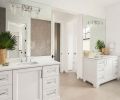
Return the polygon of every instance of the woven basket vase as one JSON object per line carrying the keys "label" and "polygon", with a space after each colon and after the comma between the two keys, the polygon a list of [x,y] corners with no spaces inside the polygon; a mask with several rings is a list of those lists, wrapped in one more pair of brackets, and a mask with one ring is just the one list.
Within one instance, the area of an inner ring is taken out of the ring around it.
{"label": "woven basket vase", "polygon": [[0,49],[0,64],[5,64],[7,59],[7,50],[5,49]]}

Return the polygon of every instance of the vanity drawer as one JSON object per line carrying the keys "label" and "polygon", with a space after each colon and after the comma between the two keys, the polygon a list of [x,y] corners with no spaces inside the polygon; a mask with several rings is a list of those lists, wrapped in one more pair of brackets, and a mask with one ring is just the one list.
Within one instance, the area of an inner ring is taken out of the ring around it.
{"label": "vanity drawer", "polygon": [[99,79],[104,78],[104,71],[98,71],[97,74],[97,78]]}
{"label": "vanity drawer", "polygon": [[105,78],[102,76],[103,77],[99,77],[98,82],[98,84],[101,84],[105,82]]}
{"label": "vanity drawer", "polygon": [[59,75],[59,65],[55,65],[51,66],[47,66],[43,67],[43,77],[48,77],[52,76]]}
{"label": "vanity drawer", "polygon": [[104,71],[105,67],[105,65],[103,64],[98,64],[97,67],[97,71]]}
{"label": "vanity drawer", "polygon": [[55,88],[50,88],[52,89],[43,90],[43,100],[56,100],[54,99],[58,97],[58,90]]}
{"label": "vanity drawer", "polygon": [[12,98],[7,98],[9,99],[3,99],[6,100],[12,100]]}
{"label": "vanity drawer", "polygon": [[116,68],[117,71],[119,67],[118,63],[113,63],[113,67]]}
{"label": "vanity drawer", "polygon": [[0,72],[0,86],[11,84],[12,84],[12,71],[3,71],[5,72]]}
{"label": "vanity drawer", "polygon": [[118,57],[113,57],[113,61],[118,61]]}
{"label": "vanity drawer", "polygon": [[8,85],[9,86],[4,86],[0,87],[0,100],[9,100],[9,98],[12,98],[12,86]]}
{"label": "vanity drawer", "polygon": [[12,98],[7,98],[9,99],[2,99],[5,100],[12,100]]}
{"label": "vanity drawer", "polygon": [[104,76],[105,72],[103,71],[99,71],[97,74],[97,80],[99,84],[105,83],[104,82],[105,78],[105,74]]}
{"label": "vanity drawer", "polygon": [[113,65],[114,64],[118,65],[118,61],[113,61]]}
{"label": "vanity drawer", "polygon": [[104,65],[106,61],[104,58],[103,60],[99,60],[97,61],[97,65],[99,65],[103,64]]}
{"label": "vanity drawer", "polygon": [[43,78],[43,89],[45,89],[53,87],[58,87],[59,83],[59,77],[57,76],[55,77]]}

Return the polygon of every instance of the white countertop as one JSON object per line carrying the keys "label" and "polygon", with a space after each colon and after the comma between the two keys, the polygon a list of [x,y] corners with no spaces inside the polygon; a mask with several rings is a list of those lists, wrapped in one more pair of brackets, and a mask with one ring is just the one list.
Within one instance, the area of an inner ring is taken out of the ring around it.
{"label": "white countertop", "polygon": [[19,63],[10,63],[9,66],[0,66],[0,71],[14,70],[19,69],[31,68],[38,67],[47,66],[54,65],[58,65],[61,63],[53,60],[49,60],[45,61],[44,59],[44,61],[42,60],[40,61],[39,59],[39,62],[31,62],[25,63],[27,62]]}
{"label": "white countertop", "polygon": [[96,60],[109,58],[117,57],[119,56],[109,55],[101,55],[97,57],[84,57],[84,59],[92,59]]}

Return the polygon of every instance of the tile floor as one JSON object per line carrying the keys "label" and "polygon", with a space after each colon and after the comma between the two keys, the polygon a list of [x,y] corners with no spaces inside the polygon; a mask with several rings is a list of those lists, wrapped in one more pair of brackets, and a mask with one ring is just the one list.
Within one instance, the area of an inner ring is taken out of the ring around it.
{"label": "tile floor", "polygon": [[92,87],[92,85],[88,83],[84,83],[82,80],[78,80],[76,79],[76,75],[73,73],[63,73],[65,74],[61,74],[60,81],[60,86],[61,100],[120,100],[120,81],[115,80],[102,85],[103,86],[99,86],[101,87],[97,89]]}

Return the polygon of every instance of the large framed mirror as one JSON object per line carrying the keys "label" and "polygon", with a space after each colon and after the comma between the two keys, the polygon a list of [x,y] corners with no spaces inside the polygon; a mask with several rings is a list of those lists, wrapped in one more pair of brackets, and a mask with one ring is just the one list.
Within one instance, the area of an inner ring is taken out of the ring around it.
{"label": "large framed mirror", "polygon": [[83,19],[83,51],[90,51],[95,52],[96,50],[96,44],[97,40],[101,40],[105,42],[106,42],[106,23],[105,19],[96,18],[91,16],[85,16],[84,14]]}
{"label": "large framed mirror", "polygon": [[8,29],[7,30],[11,32],[13,36],[14,34],[16,36],[17,44],[15,50],[10,51],[8,52],[9,54],[9,58],[12,58],[10,59],[14,58],[13,59],[16,58],[21,58],[26,56],[26,37],[27,33],[26,28],[27,30],[27,25],[22,23],[19,23],[11,22],[9,20],[8,25]]}
{"label": "large framed mirror", "polygon": [[50,56],[51,54],[51,21],[44,20],[38,19],[31,19],[31,55],[32,57],[45,56]]}

